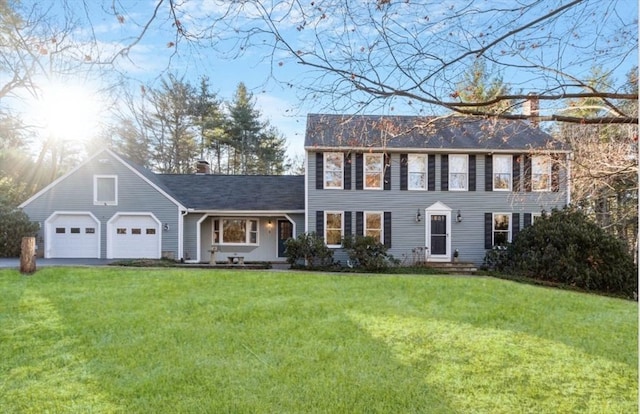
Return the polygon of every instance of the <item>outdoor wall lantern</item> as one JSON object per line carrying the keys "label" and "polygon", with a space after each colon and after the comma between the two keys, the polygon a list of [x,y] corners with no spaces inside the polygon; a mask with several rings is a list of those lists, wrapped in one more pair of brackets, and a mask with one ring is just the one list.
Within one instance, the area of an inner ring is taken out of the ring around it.
{"label": "outdoor wall lantern", "polygon": [[462,222],[463,218],[461,214],[461,211],[459,210],[458,209],[456,218],[457,222]]}
{"label": "outdoor wall lantern", "polygon": [[422,216],[420,211],[418,208],[415,218],[416,222],[421,222],[421,220]]}

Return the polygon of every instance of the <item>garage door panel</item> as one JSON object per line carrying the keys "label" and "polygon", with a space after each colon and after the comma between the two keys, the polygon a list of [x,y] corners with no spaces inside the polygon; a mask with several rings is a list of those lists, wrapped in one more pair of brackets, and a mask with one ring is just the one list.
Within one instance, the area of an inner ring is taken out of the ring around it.
{"label": "garage door panel", "polygon": [[47,235],[48,246],[44,246],[48,253],[46,257],[55,258],[100,258],[99,224],[94,217],[86,213],[77,213],[79,214],[67,213],[64,214],[56,213],[47,221],[47,230],[50,234]]}
{"label": "garage door panel", "polygon": [[110,238],[111,258],[150,258],[157,259],[161,257],[160,246],[160,238],[159,223],[150,215],[128,215],[124,214],[116,217],[110,222],[108,238]]}

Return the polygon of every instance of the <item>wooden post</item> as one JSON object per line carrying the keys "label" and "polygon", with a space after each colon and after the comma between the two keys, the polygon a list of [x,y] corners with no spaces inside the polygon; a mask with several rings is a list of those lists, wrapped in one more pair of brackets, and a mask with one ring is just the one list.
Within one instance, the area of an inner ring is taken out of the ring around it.
{"label": "wooden post", "polygon": [[21,273],[25,274],[30,274],[36,272],[35,237],[23,237],[21,244],[20,271]]}

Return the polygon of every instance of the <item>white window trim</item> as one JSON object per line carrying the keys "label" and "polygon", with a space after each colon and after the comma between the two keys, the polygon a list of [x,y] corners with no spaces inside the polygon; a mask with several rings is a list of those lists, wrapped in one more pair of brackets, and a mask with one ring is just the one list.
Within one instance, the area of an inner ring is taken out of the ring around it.
{"label": "white window trim", "polygon": [[[408,190],[413,191],[428,191],[428,181],[429,177],[428,164],[428,154],[409,154],[407,161],[407,182],[408,182],[407,186]],[[420,157],[424,158],[425,178],[424,187],[413,187],[411,184],[410,176],[412,172],[411,167],[410,169],[411,163],[409,160],[412,157]]]}
{"label": "white window trim", "polygon": [[[367,216],[375,214],[380,216],[380,237],[379,241],[380,243],[384,243],[384,212],[378,211],[365,211],[363,215],[363,235],[367,237]],[[377,230],[379,229],[374,229]]]}
{"label": "white window trim", "polygon": [[[118,175],[94,175],[93,180],[93,204],[96,205],[114,206],[118,205]],[[98,183],[97,185],[99,179],[105,179],[107,178],[114,180],[114,201],[100,201],[96,198],[98,198]]]}
{"label": "white window trim", "polygon": [[[213,220],[218,222],[219,240],[214,244],[224,246],[258,246],[260,238],[260,220],[255,218],[239,217],[220,217]],[[228,242],[224,242],[224,238],[223,223],[224,220],[243,220],[247,222],[247,225],[245,229],[245,243]],[[250,239],[251,229],[250,222],[255,220],[256,224],[256,243],[251,243],[247,241]],[[215,222],[212,225],[212,240],[215,240]]]}
{"label": "white window trim", "polygon": [[[492,173],[492,181],[493,191],[512,191],[513,185],[513,157],[510,155],[499,155],[493,154]],[[505,158],[509,160],[509,170],[505,173],[509,175],[509,185],[507,189],[499,188],[495,188],[495,176],[497,172],[496,169],[496,164],[495,160],[499,158]]]}
{"label": "white window trim", "polygon": [[509,220],[508,223],[509,225],[507,231],[506,229],[507,235],[507,242],[510,243],[512,242],[511,238],[512,236],[513,220],[512,213],[502,212],[495,212],[493,213],[492,214],[492,246],[496,246],[495,239],[496,230],[495,227],[495,217],[498,215],[504,215],[508,216]]}
{"label": "white window trim", "polygon": [[[345,171],[344,154],[341,152],[323,152],[323,189],[344,189],[344,169]],[[329,155],[338,155],[341,163],[341,186],[328,186],[326,178],[327,168],[328,162],[327,164],[327,159]]]}
{"label": "white window trim", "polygon": [[545,160],[546,171],[541,174],[547,174],[547,179],[546,188],[542,189],[534,189],[534,182],[533,178],[534,174],[534,160],[536,159],[547,158],[544,156],[531,156],[531,190],[534,192],[550,192],[552,186],[551,179],[552,171],[551,164],[550,160]]}
{"label": "white window trim", "polygon": [[[385,169],[384,158],[384,154],[380,153],[364,153],[363,156],[363,189],[368,190],[382,190],[384,187],[384,173]],[[378,158],[380,162],[381,168],[379,175],[379,179],[380,185],[377,187],[371,187],[367,186],[367,179],[366,181],[367,173],[367,160],[372,158]]]}
{"label": "white window trim", "polygon": [[[468,191],[469,185],[468,183],[469,179],[469,158],[468,154],[449,154],[449,184],[448,191]],[[466,171],[462,172],[465,176],[464,188],[452,188],[451,185],[452,181],[451,176],[453,173],[451,170],[451,164],[452,166],[451,159],[453,157],[464,157],[465,161]]]}
{"label": "white window trim", "polygon": [[344,211],[324,211],[324,234],[324,239],[328,247],[335,248],[341,247],[341,244],[329,244],[327,234],[328,230],[327,221],[327,216],[330,214],[340,214],[341,216],[340,241],[344,238],[344,224],[345,216]]}
{"label": "white window trim", "polygon": [[541,212],[537,212],[535,213],[531,213],[531,224],[535,224],[534,223],[538,218],[542,217],[542,213]]}

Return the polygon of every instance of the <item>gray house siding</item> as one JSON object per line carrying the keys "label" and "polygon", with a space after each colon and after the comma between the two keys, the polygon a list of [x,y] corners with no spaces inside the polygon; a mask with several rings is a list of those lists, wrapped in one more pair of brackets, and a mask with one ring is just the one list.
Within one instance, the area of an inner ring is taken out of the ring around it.
{"label": "gray house siding", "polygon": [[[44,251],[44,222],[55,212],[91,212],[100,222],[100,257],[105,258],[107,254],[107,223],[116,213],[150,212],[163,224],[168,225],[168,230],[162,231],[161,238],[162,243],[161,248],[162,252],[171,252],[177,256],[178,250],[178,217],[179,213],[177,205],[160,193],[152,186],[107,152],[104,152],[83,165],[40,195],[24,205],[23,209],[32,220],[41,224],[40,234],[37,239],[39,252]],[[117,205],[94,205],[94,175],[117,175]]]}
{"label": "gray house siding", "polygon": [[[308,204],[307,221],[308,231],[315,231],[317,227],[318,211],[336,211],[351,212],[351,228],[356,230],[356,213],[364,211],[391,212],[392,241],[389,252],[402,261],[410,262],[417,256],[414,252],[426,245],[426,218],[425,209],[438,202],[451,208],[451,253],[457,249],[460,253],[460,260],[481,264],[485,254],[485,213],[512,213],[512,229],[523,227],[525,214],[538,213],[543,209],[560,208],[567,203],[566,184],[566,171],[561,167],[559,172],[560,192],[485,191],[484,181],[485,171],[485,154],[479,153],[475,154],[476,181],[476,191],[442,191],[442,167],[444,158],[441,153],[435,155],[435,191],[421,191],[401,190],[401,153],[391,153],[390,164],[390,190],[352,190],[316,189],[316,158],[316,152],[310,151],[307,158],[308,162],[307,186],[308,190],[307,200]],[[518,162],[516,169],[521,179],[525,174],[523,164]],[[343,260],[347,257],[338,250],[335,257],[339,260]],[[422,217],[421,223],[416,221],[416,215],[419,210]],[[462,217],[462,222],[455,221],[459,210]],[[357,181],[355,170],[352,170],[353,179]],[[347,164],[347,168],[355,168],[351,165]]]}

